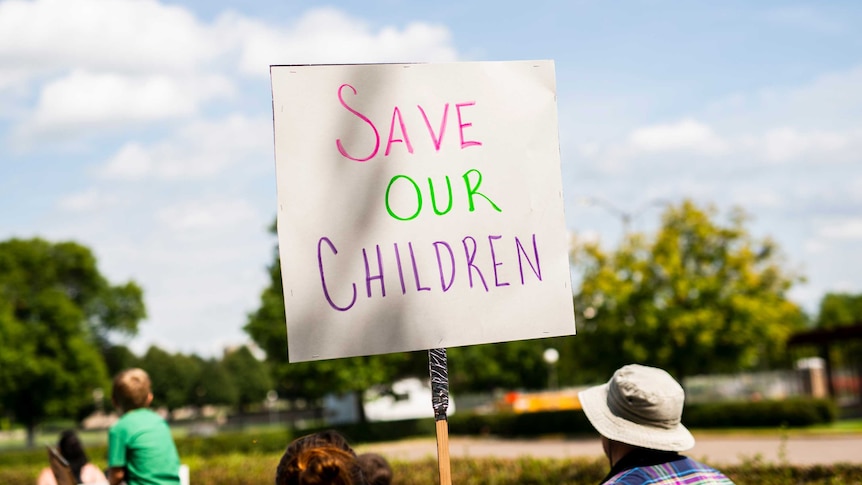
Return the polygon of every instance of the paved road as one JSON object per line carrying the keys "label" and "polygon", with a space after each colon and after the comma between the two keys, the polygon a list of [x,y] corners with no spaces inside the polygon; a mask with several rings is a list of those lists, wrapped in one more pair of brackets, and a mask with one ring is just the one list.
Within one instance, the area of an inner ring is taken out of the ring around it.
{"label": "paved road", "polygon": [[[694,458],[702,459],[714,465],[737,464],[758,456],[764,461],[778,463],[784,461],[797,465],[845,463],[862,463],[862,435],[812,436],[791,436],[784,441],[778,436],[734,436],[696,435],[697,444],[694,449],[685,454]],[[451,457],[494,457],[511,458],[521,456],[530,456],[543,458],[602,457],[601,445],[599,439],[560,439],[506,440],[487,438],[450,437],[449,452]],[[436,456],[436,440],[429,438],[359,446],[358,451],[374,451],[382,454],[391,460],[406,461]]]}

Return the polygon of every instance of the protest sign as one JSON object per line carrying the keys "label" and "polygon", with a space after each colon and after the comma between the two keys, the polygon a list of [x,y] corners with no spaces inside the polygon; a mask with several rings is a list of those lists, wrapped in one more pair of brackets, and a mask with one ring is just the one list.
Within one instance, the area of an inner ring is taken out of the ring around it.
{"label": "protest sign", "polygon": [[560,172],[554,68],[552,61],[421,64],[271,66],[278,201],[277,225],[285,301],[289,361],[293,362],[569,335],[575,330]]}

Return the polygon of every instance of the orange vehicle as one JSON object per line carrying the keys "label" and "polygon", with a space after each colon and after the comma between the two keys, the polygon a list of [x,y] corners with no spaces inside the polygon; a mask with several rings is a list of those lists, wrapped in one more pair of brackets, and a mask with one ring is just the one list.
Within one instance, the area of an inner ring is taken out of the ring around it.
{"label": "orange vehicle", "polygon": [[576,410],[581,409],[581,405],[577,393],[580,389],[565,389],[563,390],[554,390],[534,392],[524,392],[514,391],[507,393],[499,404],[501,410],[517,413],[525,413],[545,411],[566,410]]}

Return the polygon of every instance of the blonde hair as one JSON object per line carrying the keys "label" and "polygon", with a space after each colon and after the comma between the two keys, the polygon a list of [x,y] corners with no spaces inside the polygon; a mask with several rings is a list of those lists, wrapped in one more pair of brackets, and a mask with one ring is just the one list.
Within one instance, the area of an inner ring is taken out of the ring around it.
{"label": "blonde hair", "polygon": [[149,376],[143,369],[137,368],[132,368],[120,372],[113,380],[112,398],[117,406],[124,411],[130,411],[136,409],[145,407],[149,404],[148,400],[151,393],[151,382]]}

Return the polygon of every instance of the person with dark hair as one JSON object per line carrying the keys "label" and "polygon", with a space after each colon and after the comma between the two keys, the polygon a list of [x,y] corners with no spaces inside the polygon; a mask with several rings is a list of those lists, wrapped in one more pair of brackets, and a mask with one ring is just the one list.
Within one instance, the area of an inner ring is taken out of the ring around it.
{"label": "person with dark hair", "polygon": [[[74,430],[66,430],[61,433],[57,448],[58,452],[68,463],[74,477],[78,484],[107,484],[107,479],[104,473],[96,466],[89,462],[88,457],[80,440]],[[37,481],[37,485],[57,485],[57,480],[51,468],[47,467],[41,471]]]}
{"label": "person with dark hair", "polygon": [[374,453],[362,453],[357,456],[357,461],[360,467],[363,476],[367,485],[390,485],[393,478],[393,472],[391,466],[384,456]]}
{"label": "person with dark hair", "polygon": [[357,461],[355,452],[341,434],[333,430],[329,430],[297,438],[288,445],[277,467],[275,481],[275,485],[367,485]]}

